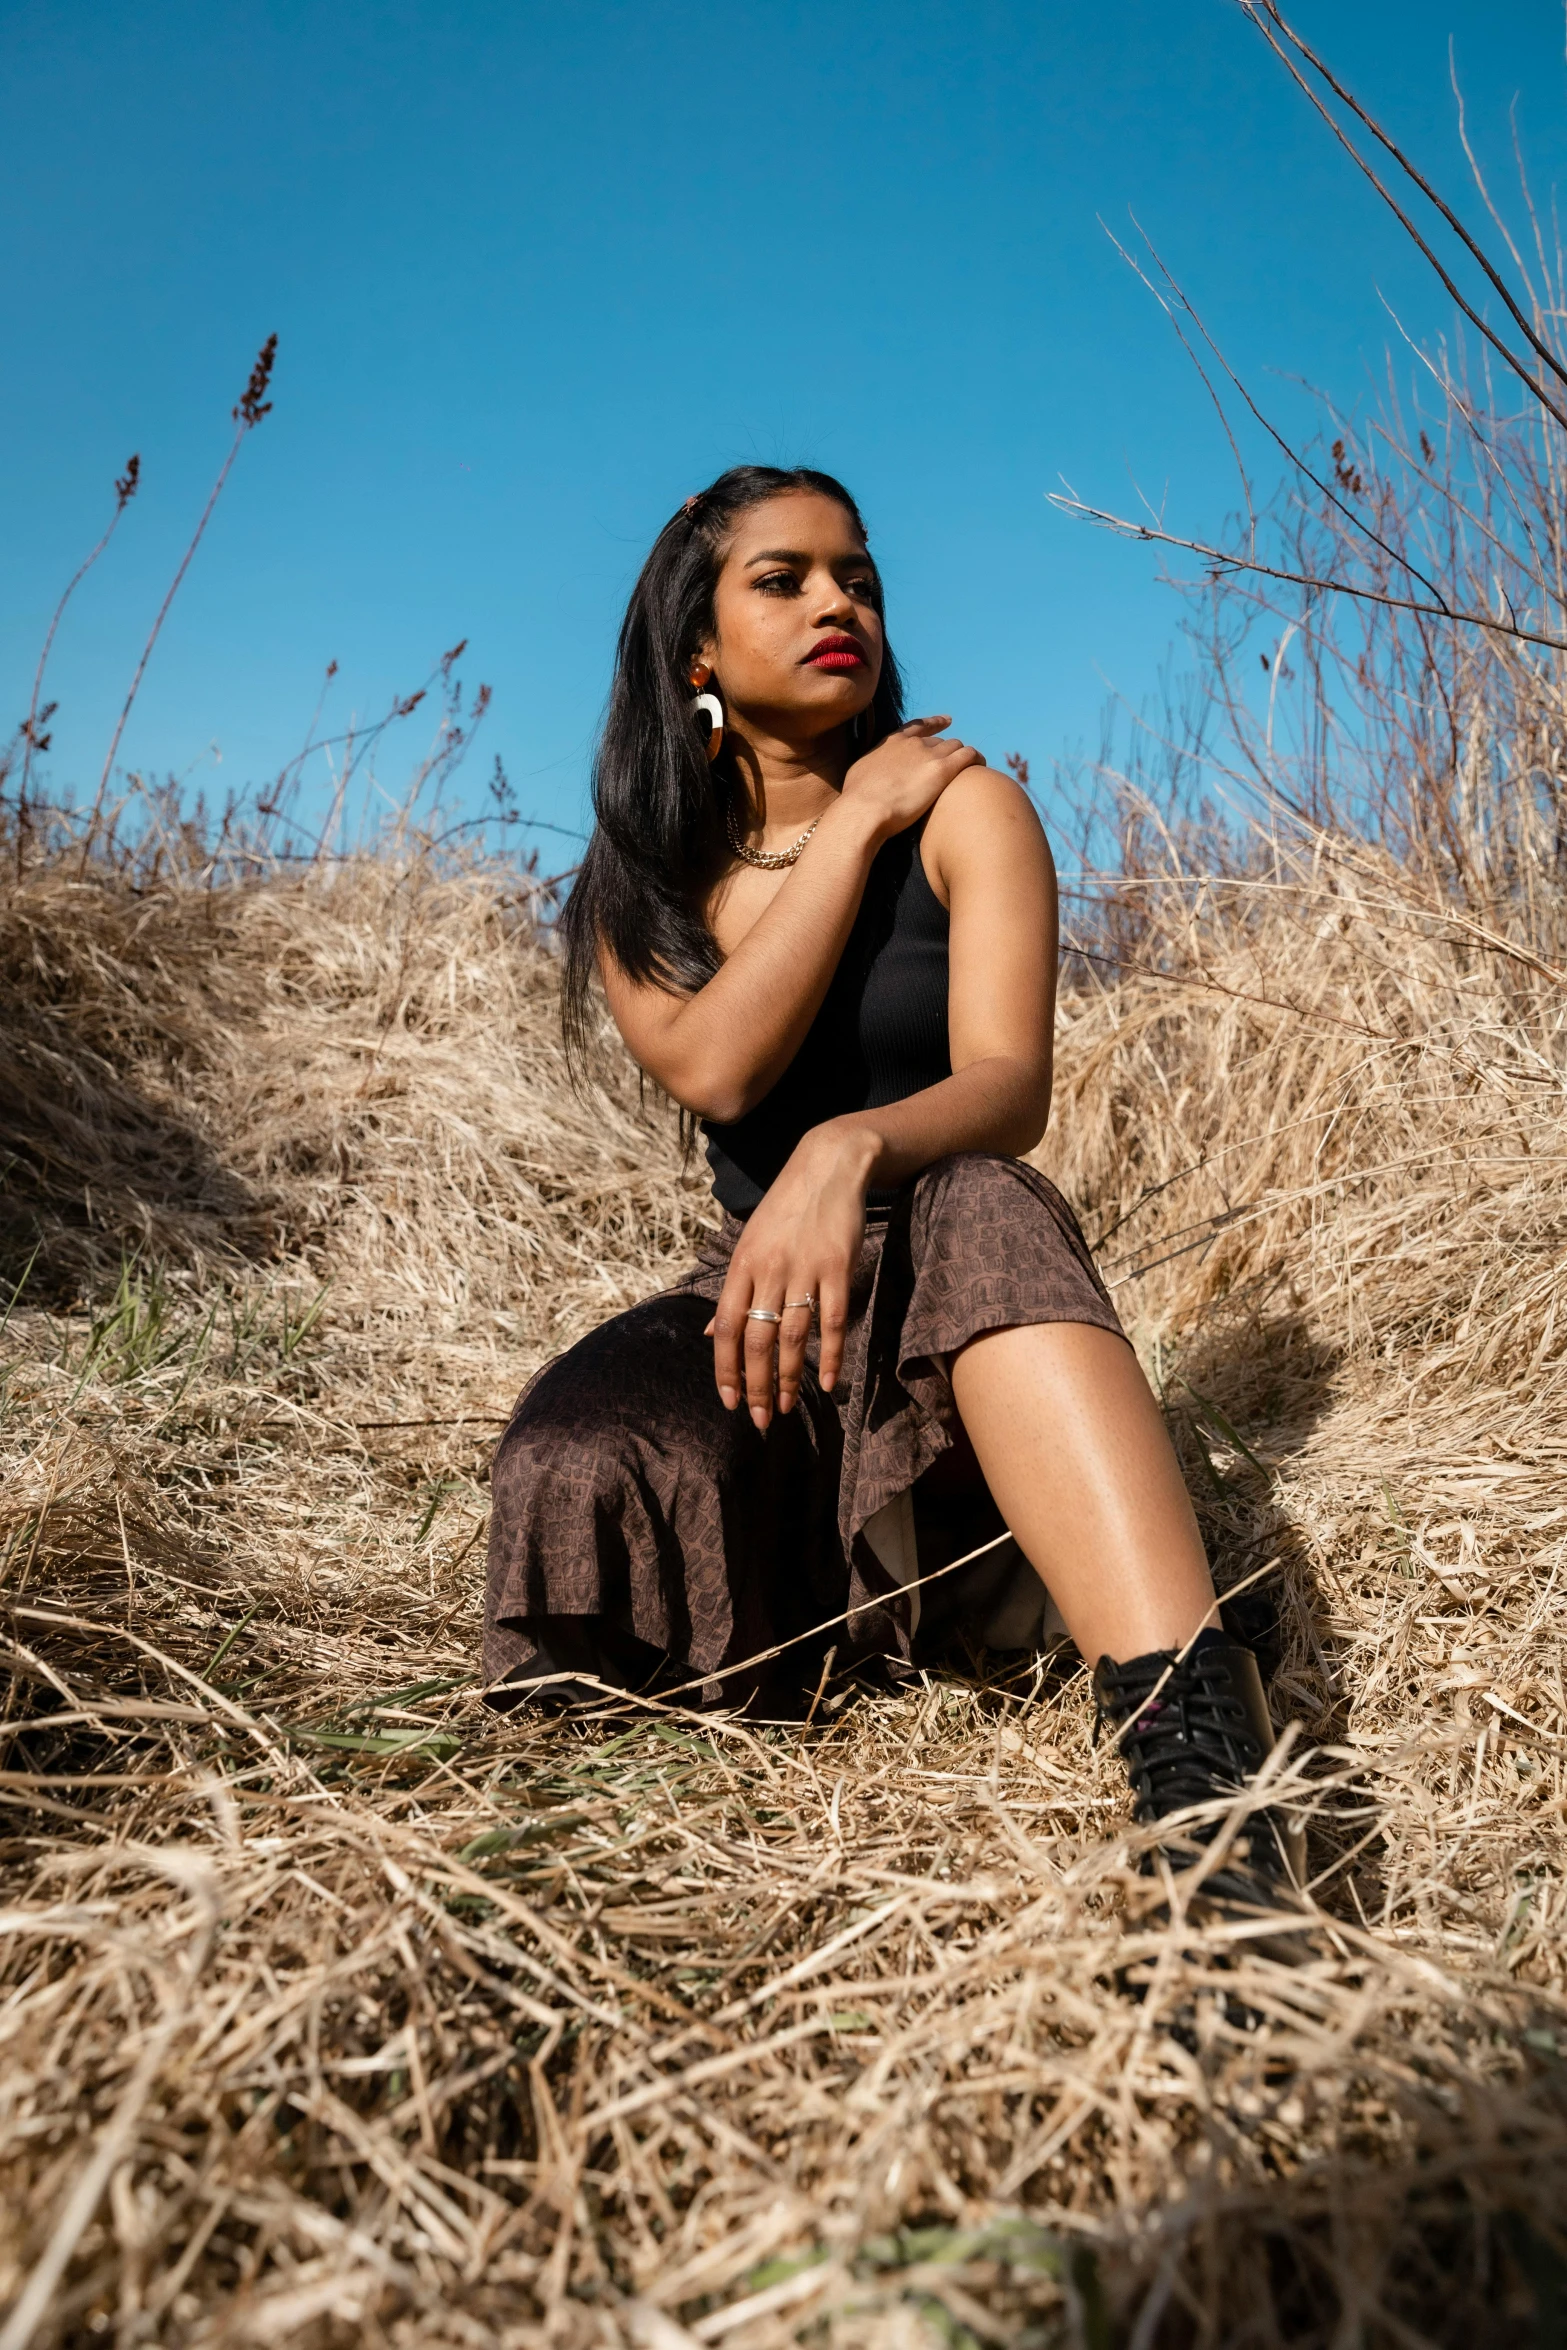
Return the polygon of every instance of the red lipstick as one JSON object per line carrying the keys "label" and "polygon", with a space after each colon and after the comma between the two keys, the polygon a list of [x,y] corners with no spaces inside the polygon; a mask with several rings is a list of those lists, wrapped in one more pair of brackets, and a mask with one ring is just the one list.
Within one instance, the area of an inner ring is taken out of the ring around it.
{"label": "red lipstick", "polygon": [[844,672],[869,666],[864,649],[856,639],[844,634],[836,634],[822,638],[806,658],[807,664],[824,670]]}

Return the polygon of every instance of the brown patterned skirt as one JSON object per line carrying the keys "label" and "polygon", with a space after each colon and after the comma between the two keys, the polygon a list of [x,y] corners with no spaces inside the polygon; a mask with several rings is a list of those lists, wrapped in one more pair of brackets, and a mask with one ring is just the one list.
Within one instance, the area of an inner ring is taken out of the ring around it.
{"label": "brown patterned skirt", "polygon": [[[843,1370],[830,1396],[816,1383],[814,1339],[796,1409],[760,1434],[743,1408],[726,1413],[715,1388],[711,1341],[702,1336],[742,1226],[731,1217],[677,1286],[619,1315],[542,1369],[525,1389],[495,1456],[483,1665],[493,1702],[513,1703],[542,1678],[583,1673],[633,1689],[704,1679],[704,1702],[787,1715],[817,1686],[828,1650],[906,1660],[934,1653],[958,1632],[1001,1649],[1038,1645],[1046,1609],[1042,1586],[1010,1542],[921,1593],[898,1590],[1003,1530],[958,1422],[946,1365],[966,1341],[987,1330],[1057,1320],[1121,1328],[1072,1211],[1048,1180],[1014,1158],[965,1153],[935,1163],[901,1192],[884,1220],[869,1226],[853,1285]],[[798,1636],[848,1610],[849,1623],[802,1642]],[[768,1665],[744,1664],[785,1640],[796,1644]],[[581,1693],[554,1679],[555,1698]]]}

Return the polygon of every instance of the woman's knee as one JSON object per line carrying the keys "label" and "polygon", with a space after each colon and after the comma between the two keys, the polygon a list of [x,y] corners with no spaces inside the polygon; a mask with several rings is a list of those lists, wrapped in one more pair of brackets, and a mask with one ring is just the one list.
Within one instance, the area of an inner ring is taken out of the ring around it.
{"label": "woman's knee", "polygon": [[926,1224],[952,1221],[970,1230],[982,1227],[995,1216],[1016,1214],[1020,1194],[1057,1196],[1042,1176],[1015,1157],[985,1152],[954,1153],[934,1163],[917,1179],[914,1189],[914,1213]]}
{"label": "woman's knee", "polygon": [[705,1301],[683,1295],[648,1301],[595,1330],[543,1369],[524,1393],[497,1448],[492,1478],[498,1494],[548,1475],[551,1482],[598,1481],[619,1461],[634,1462],[647,1447],[708,1450],[726,1417],[713,1380],[711,1346],[701,1335],[712,1309]]}

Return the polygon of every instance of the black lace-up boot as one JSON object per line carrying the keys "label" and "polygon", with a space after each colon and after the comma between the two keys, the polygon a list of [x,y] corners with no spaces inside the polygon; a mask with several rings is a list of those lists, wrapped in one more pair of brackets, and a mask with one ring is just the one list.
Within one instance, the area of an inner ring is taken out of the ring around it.
{"label": "black lace-up boot", "polygon": [[[1174,1651],[1154,1652],[1120,1664],[1104,1656],[1095,1672],[1096,1730],[1111,1725],[1135,1792],[1135,1817],[1146,1824],[1233,1795],[1254,1779],[1275,1739],[1257,1663],[1249,1648],[1210,1628],[1179,1663]],[[1294,1910],[1294,1890],[1304,1882],[1303,1837],[1283,1813],[1269,1808],[1248,1815],[1220,1864],[1202,1880],[1202,1905],[1227,1913]],[[1165,1855],[1177,1870],[1193,1865],[1193,1847],[1210,1845],[1224,1830],[1222,1819],[1185,1823]],[[1151,1872],[1156,1862],[1151,1851],[1143,1864]]]}

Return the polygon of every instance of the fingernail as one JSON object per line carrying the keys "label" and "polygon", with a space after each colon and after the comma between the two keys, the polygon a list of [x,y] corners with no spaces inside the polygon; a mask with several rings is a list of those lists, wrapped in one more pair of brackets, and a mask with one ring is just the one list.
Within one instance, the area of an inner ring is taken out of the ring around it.
{"label": "fingernail", "polygon": [[737,1406],[739,1399],[738,1392],[735,1388],[727,1386],[721,1386],[719,1390],[722,1402],[726,1410],[733,1410]]}
{"label": "fingernail", "polygon": [[825,1392],[830,1392],[835,1384],[836,1374],[823,1374],[820,1379],[820,1384]]}
{"label": "fingernail", "polygon": [[768,1424],[768,1414],[759,1406],[752,1406],[750,1415],[755,1425],[759,1430],[764,1431]]}

